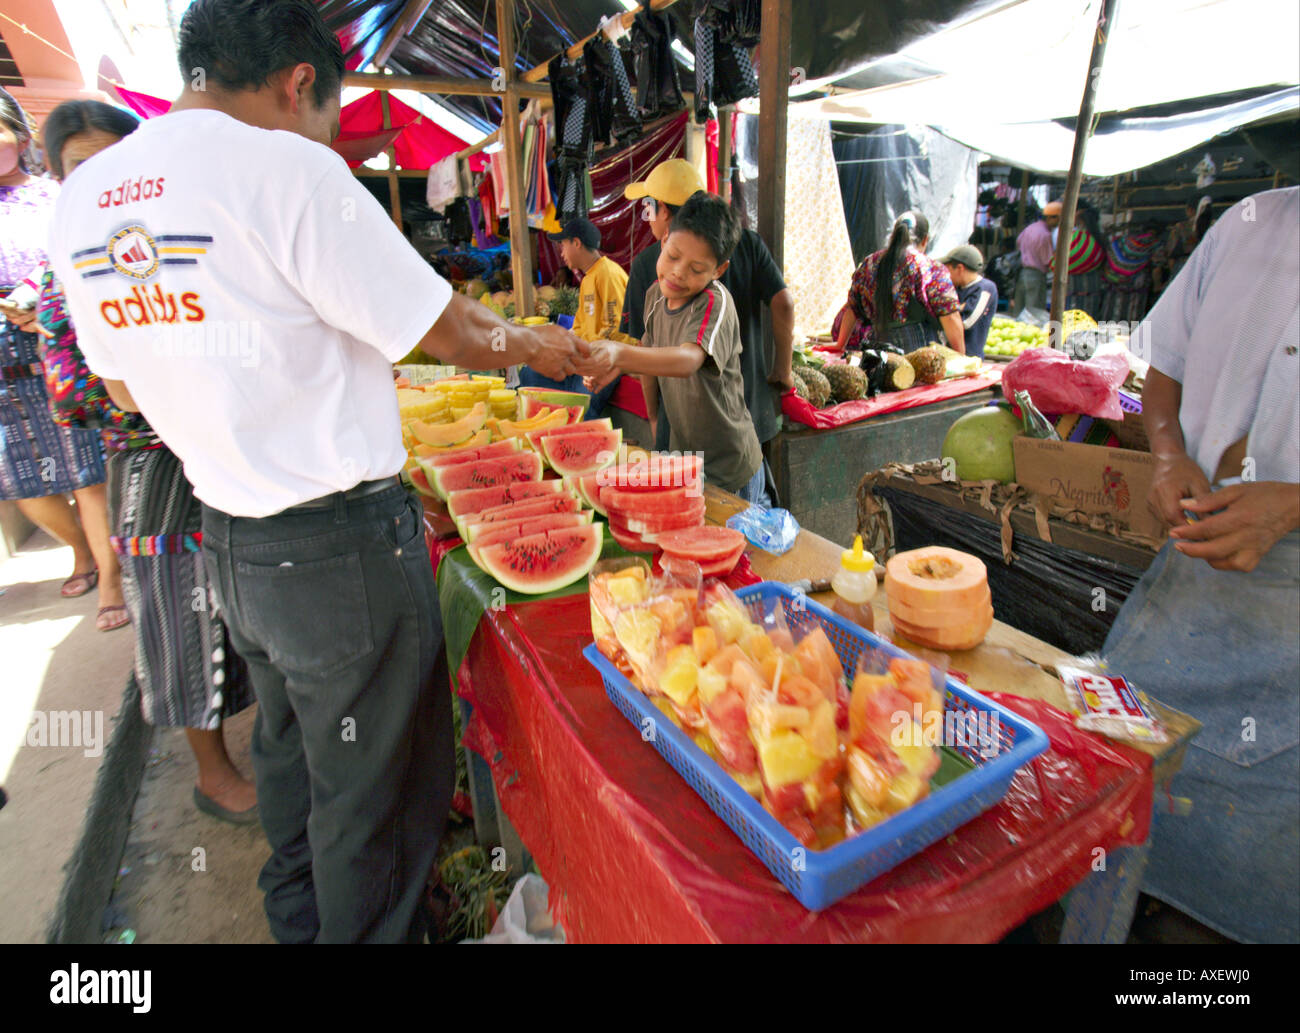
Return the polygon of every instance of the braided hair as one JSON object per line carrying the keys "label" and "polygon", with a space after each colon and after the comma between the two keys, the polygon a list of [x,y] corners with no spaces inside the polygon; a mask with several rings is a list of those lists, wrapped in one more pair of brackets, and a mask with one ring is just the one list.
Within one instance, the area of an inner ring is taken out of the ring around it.
{"label": "braided hair", "polygon": [[882,340],[892,324],[893,307],[892,285],[894,274],[908,247],[918,244],[929,237],[929,226],[927,218],[918,211],[908,210],[897,217],[876,270],[876,280],[873,298],[875,317],[873,336],[878,340]]}

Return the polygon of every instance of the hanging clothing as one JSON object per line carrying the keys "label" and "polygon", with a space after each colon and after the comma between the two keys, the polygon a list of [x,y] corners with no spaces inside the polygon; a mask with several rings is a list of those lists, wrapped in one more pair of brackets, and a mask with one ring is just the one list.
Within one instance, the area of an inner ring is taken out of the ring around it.
{"label": "hanging clothing", "polygon": [[696,20],[694,28],[695,48],[695,118],[701,124],[710,119],[710,103],[719,107],[735,103],[741,99],[759,95],[759,84],[749,51],[758,40],[756,35],[751,38],[745,25],[737,22],[735,9],[751,6],[741,3],[724,8],[710,3]]}
{"label": "hanging clothing", "polygon": [[685,105],[675,60],[671,48],[675,33],[672,17],[668,11],[654,12],[643,10],[635,16],[631,34],[637,81],[637,93],[642,121],[646,122],[682,109]]}
{"label": "hanging clothing", "polygon": [[426,202],[429,208],[438,213],[443,213],[447,204],[462,194],[458,169],[459,160],[455,155],[451,155],[434,164],[429,170],[426,187]]}

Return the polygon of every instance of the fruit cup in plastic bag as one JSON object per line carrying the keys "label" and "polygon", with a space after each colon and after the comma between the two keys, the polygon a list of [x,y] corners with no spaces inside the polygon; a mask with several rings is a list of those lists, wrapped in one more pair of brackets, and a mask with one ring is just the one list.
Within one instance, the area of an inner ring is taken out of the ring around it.
{"label": "fruit cup in plastic bag", "polygon": [[697,692],[698,674],[701,664],[696,646],[697,640],[696,629],[700,621],[700,590],[698,578],[668,576],[651,579],[652,594],[645,607],[659,629],[659,634],[650,660],[646,683],[671,700],[676,714],[686,727],[697,728],[704,726]]}
{"label": "fruit cup in plastic bag", "polygon": [[589,574],[589,592],[593,638],[599,650],[625,674],[631,677],[635,674],[614,632],[614,622],[621,611],[643,603],[650,597],[649,566],[644,559],[636,557],[617,557],[599,561]]}
{"label": "fruit cup in plastic bag", "polygon": [[929,781],[942,761],[938,749],[942,741],[943,695],[936,687],[943,677],[924,661],[893,658],[875,650],[864,650],[859,659],[853,683],[849,717],[849,740],[845,756],[847,772],[845,799],[857,829],[868,829],[928,795]]}

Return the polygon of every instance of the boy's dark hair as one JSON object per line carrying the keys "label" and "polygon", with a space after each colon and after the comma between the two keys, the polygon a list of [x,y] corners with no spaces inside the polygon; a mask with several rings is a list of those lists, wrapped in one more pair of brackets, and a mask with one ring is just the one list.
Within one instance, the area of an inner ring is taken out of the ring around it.
{"label": "boy's dark hair", "polygon": [[62,180],[65,175],[62,160],[62,151],[68,139],[81,132],[97,129],[121,138],[133,132],[139,126],[139,119],[133,114],[103,102],[91,100],[70,100],[59,104],[47,117],[42,130],[42,140],[46,154],[47,165],[57,179]]}
{"label": "boy's dark hair", "polygon": [[669,228],[670,233],[680,231],[690,232],[703,239],[714,253],[718,265],[728,261],[739,241],[741,230],[737,216],[721,198],[702,190],[691,195],[674,216]]}
{"label": "boy's dark hair", "polygon": [[345,66],[341,45],[310,0],[194,0],[184,15],[179,30],[178,60],[182,77],[188,81],[198,68],[220,88],[233,91],[262,88],[275,73],[300,63],[310,63],[315,70],[313,93],[317,108],[338,97]]}

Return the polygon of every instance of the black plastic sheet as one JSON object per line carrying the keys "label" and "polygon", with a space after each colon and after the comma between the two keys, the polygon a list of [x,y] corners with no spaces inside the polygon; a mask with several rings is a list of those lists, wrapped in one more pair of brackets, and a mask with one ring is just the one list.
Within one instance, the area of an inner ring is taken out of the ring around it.
{"label": "black plastic sheet", "polygon": [[1100,649],[1120,607],[1144,572],[1100,557],[1018,534],[1014,537],[1014,560],[1009,566],[1003,562],[1000,524],[903,491],[877,485],[873,493],[888,504],[893,514],[894,546],[900,551],[934,545],[948,547],[975,555],[986,564],[996,619],[1075,655]]}

